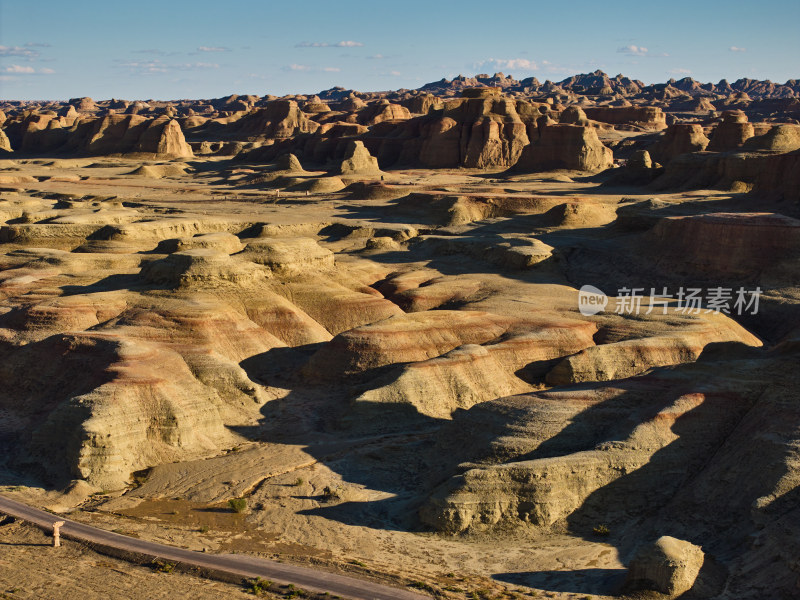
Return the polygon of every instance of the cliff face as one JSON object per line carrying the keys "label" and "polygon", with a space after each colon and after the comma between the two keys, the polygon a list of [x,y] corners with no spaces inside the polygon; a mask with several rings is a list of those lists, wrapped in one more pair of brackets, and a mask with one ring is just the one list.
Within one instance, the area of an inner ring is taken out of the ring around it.
{"label": "cliff face", "polygon": [[511,99],[502,97],[495,91],[480,97],[467,97],[447,101],[442,110],[433,112],[378,131],[365,137],[365,142],[372,147],[379,158],[384,157],[384,163],[395,159],[398,163],[417,164],[431,168],[491,168],[509,166],[516,162],[524,146],[528,143],[527,126],[516,110],[516,103]]}
{"label": "cliff face", "polygon": [[539,137],[524,149],[513,170],[521,172],[554,169],[568,169],[586,171],[599,171],[613,166],[613,152],[601,143],[594,128],[586,126],[562,124],[543,126]]}
{"label": "cliff face", "polygon": [[101,118],[77,117],[70,123],[68,117],[40,116],[32,115],[10,126],[10,131],[22,153],[96,155],[121,154],[138,154],[160,159],[185,158],[194,156],[178,123],[167,117],[148,118],[136,115],[111,114]]}
{"label": "cliff face", "polygon": [[705,150],[709,143],[702,126],[696,123],[678,123],[669,126],[662,137],[647,149],[655,161],[662,163],[667,163],[678,155]]}
{"label": "cliff face", "polygon": [[647,130],[658,131],[667,128],[666,116],[660,107],[589,107],[585,109],[586,116],[590,119],[606,123],[618,125],[625,124]]}

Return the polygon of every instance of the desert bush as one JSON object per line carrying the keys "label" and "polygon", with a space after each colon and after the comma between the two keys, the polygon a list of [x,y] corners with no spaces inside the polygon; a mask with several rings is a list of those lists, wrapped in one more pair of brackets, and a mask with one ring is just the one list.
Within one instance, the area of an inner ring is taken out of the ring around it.
{"label": "desert bush", "polygon": [[246,511],[247,507],[247,502],[246,498],[233,498],[228,501],[228,505],[232,511],[238,513],[242,513]]}

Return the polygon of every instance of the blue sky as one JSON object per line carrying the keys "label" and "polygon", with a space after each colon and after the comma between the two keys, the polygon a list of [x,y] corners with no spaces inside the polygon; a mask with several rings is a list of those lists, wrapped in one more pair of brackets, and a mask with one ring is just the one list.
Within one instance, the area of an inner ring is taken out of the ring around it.
{"label": "blue sky", "polygon": [[289,2],[148,0],[131,2],[0,0],[0,99],[64,99],[75,97],[142,99],[214,98],[231,94],[313,93],[337,85],[364,91],[410,88],[444,77],[501,71],[514,76],[558,80],[572,74],[602,69],[612,76],[619,73],[651,83],[687,76],[703,81],[749,77],[781,82],[800,77],[800,0],[649,2],[645,0],[610,2],[540,2],[509,0],[503,2],[443,1],[366,2],[346,0]]}

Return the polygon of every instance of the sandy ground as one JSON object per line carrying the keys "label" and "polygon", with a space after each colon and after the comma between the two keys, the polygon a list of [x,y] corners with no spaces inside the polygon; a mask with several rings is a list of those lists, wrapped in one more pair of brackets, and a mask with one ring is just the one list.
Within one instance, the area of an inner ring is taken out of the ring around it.
{"label": "sandy ground", "polygon": [[[345,476],[340,464],[354,453],[364,455],[414,443],[403,435],[341,442],[321,435],[317,442],[330,448],[310,452],[301,441],[249,443],[226,455],[159,466],[152,470],[143,484],[122,494],[97,494],[69,517],[123,533],[198,550],[244,552],[387,580],[425,583],[449,598],[480,597],[543,597],[569,599],[607,599],[626,572],[614,546],[603,539],[521,529],[485,537],[448,537],[397,526],[394,515],[412,512],[418,499],[413,494]],[[86,159],[80,168],[54,169],[41,160],[28,163],[0,161],[9,172],[40,177],[40,181],[17,186],[3,184],[7,198],[23,193],[111,196],[154,213],[181,209],[208,217],[266,220],[287,225],[346,218],[367,224],[387,201],[358,201],[358,209],[344,205],[342,193],[311,198],[299,193],[276,196],[274,191],[233,188],[212,173],[155,180],[123,176],[137,165],[110,160],[107,167],[82,168],[99,161]],[[176,598],[250,597],[236,587],[176,573],[166,574],[99,556],[70,542],[56,555],[39,531],[15,524],[0,527],[0,583],[7,598]],[[485,175],[459,170],[442,172],[408,171],[392,173],[387,181],[438,190],[483,193],[496,184]],[[538,294],[520,294],[521,301],[552,309],[556,304],[574,305],[574,291],[552,283],[548,274],[510,280],[495,273],[483,273],[485,283],[498,288],[537,283]],[[564,175],[552,179],[530,176],[503,181],[504,194],[545,194],[564,198],[583,197],[594,184],[574,182]],[[40,506],[59,505],[58,494],[33,487],[5,487],[2,492]],[[249,512],[237,515],[227,509],[226,498],[248,495]],[[593,197],[595,203],[616,205],[627,191],[611,190]],[[346,240],[330,244],[338,252],[363,242]],[[289,416],[299,419],[305,407],[315,406],[300,400]],[[687,199],[678,194],[660,196],[667,201]],[[718,195],[699,195],[704,201],[725,199]],[[389,471],[396,466],[378,465],[376,469]],[[326,488],[336,491],[334,499],[326,496]],[[358,265],[360,257],[342,257]],[[651,196],[641,191],[639,200]]]}
{"label": "sandy ground", "polygon": [[52,548],[50,537],[36,527],[19,522],[0,525],[0,599],[56,600],[86,600],[114,598],[138,598],[149,600],[184,598],[203,600],[253,598],[242,586],[204,579],[175,571],[167,573],[148,566],[140,566],[96,553],[75,542],[64,540],[60,548]]}

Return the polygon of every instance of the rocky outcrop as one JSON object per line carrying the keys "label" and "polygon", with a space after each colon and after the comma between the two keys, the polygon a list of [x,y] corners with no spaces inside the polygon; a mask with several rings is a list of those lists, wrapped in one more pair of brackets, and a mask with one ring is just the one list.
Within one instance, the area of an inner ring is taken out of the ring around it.
{"label": "rocky outcrop", "polygon": [[502,97],[497,91],[491,91],[447,102],[442,113],[435,116],[421,117],[410,122],[406,128],[418,128],[420,139],[405,143],[400,153],[401,160],[415,161],[432,168],[464,167],[487,168],[513,165],[528,142],[527,126],[518,115],[514,100]]}
{"label": "rocky outcrop", "polygon": [[594,128],[575,125],[557,124],[544,127],[540,133],[540,137],[525,147],[513,169],[517,172],[529,172],[559,169],[567,169],[593,172],[610,168],[613,163],[613,152],[603,145],[598,138]]}
{"label": "rocky outcrop", "polygon": [[13,151],[11,144],[9,139],[5,133],[1,128],[0,131],[0,153],[7,152],[9,153]]}
{"label": "rocky outcrop", "polygon": [[393,121],[406,120],[411,117],[410,111],[405,106],[391,103],[387,100],[381,100],[358,111],[357,116],[358,122],[364,125],[370,126],[387,121]]}
{"label": "rocky outcrop", "polygon": [[758,135],[747,139],[743,145],[743,150],[764,150],[783,153],[790,152],[800,149],[800,126],[784,124],[771,127],[768,132],[762,135]]}
{"label": "rocky outcrop", "polygon": [[324,271],[332,269],[334,265],[334,256],[332,252],[322,247],[313,239],[300,237],[291,238],[263,238],[249,242],[244,252],[240,256],[258,264],[268,267],[273,273],[283,276]]}
{"label": "rocky outcrop", "polygon": [[800,149],[796,151],[767,158],[763,160],[763,167],[758,172],[755,178],[755,190],[763,196],[796,202],[800,202]]}
{"label": "rocky outcrop", "polygon": [[711,153],[705,152],[680,155],[667,164],[663,175],[653,182],[654,189],[703,189],[716,188],[740,192],[755,189],[761,197],[773,199],[784,199],[795,200],[800,197],[797,172],[794,168],[799,151],[778,154],[760,151],[740,151],[736,152],[720,153]]}
{"label": "rocky outcrop", "polygon": [[153,155],[159,158],[182,158],[193,157],[193,153],[186,141],[179,125],[176,120],[156,119],[148,127],[138,141],[134,151]]}
{"label": "rocky outcrop", "polygon": [[593,107],[585,109],[585,115],[589,119],[615,125],[628,125],[643,130],[658,131],[667,128],[666,116],[660,107],[644,107],[638,106],[616,107]]}
{"label": "rocky outcrop", "polygon": [[573,105],[566,108],[559,116],[559,123],[584,126],[589,126],[589,120],[584,110],[580,107],[576,105]]}
{"label": "rocky outcrop", "polygon": [[15,130],[20,139],[21,150],[25,152],[73,153],[93,155],[126,154],[134,154],[157,159],[187,158],[193,156],[192,150],[186,142],[178,122],[166,117],[152,119],[136,115],[124,115],[112,114],[101,118],[76,121],[73,126],[65,126],[55,120],[49,119],[46,125],[40,120],[25,120]]}
{"label": "rocky outcrop", "polygon": [[704,563],[705,557],[701,548],[689,542],[668,536],[663,536],[653,543],[641,546],[630,563],[625,586],[629,590],[652,590],[666,595],[672,598],[680,596],[692,589]]}
{"label": "rocky outcrop", "polygon": [[594,324],[566,319],[560,319],[534,325],[519,323],[513,324],[507,334],[494,338],[497,332],[488,327],[481,335],[491,340],[491,343],[464,343],[439,356],[415,362],[395,369],[369,383],[369,390],[360,394],[354,401],[356,414],[368,414],[395,408],[401,412],[411,409],[420,414],[439,419],[450,419],[457,409],[468,409],[480,403],[496,398],[530,391],[533,387],[519,375],[529,364],[543,363],[593,345],[592,335],[595,331]]}
{"label": "rocky outcrop", "polygon": [[669,217],[661,219],[643,243],[643,251],[657,255],[657,264],[674,272],[723,281],[758,281],[760,276],[772,269],[778,268],[782,261],[790,262],[800,257],[800,221],[783,215],[771,213],[718,213],[714,214],[680,217]]}
{"label": "rocky outcrop", "polygon": [[702,126],[696,123],[675,123],[668,127],[661,138],[654,144],[647,149],[655,160],[663,164],[668,162],[678,155],[705,150],[709,143],[709,139],[705,136]]}
{"label": "rocky outcrop", "polygon": [[338,174],[346,176],[353,175],[372,175],[380,173],[378,160],[372,156],[364,145],[362,141],[350,141],[345,152],[345,156],[337,170]]}
{"label": "rocky outcrop", "polygon": [[[629,522],[632,517],[665,505],[727,437],[757,399],[762,387],[746,380],[704,379],[701,388],[697,382],[699,373],[688,371],[684,374],[656,373],[650,376],[619,382],[607,387],[580,386],[505,398],[477,405],[457,417],[450,435],[457,430],[462,444],[461,454],[470,458],[463,471],[436,488],[420,510],[420,518],[426,524],[442,532],[486,531],[497,526],[534,527],[540,530],[569,526],[588,532],[599,523]],[[465,450],[464,445],[487,438],[492,441],[480,450]],[[442,450],[457,451],[447,434],[442,436]]]}
{"label": "rocky outcrop", "polygon": [[727,111],[723,113],[721,122],[717,125],[707,149],[708,151],[717,152],[727,152],[741,147],[745,141],[754,136],[754,129],[752,124],[748,122],[747,116],[741,111]]}
{"label": "rocky outcrop", "polygon": [[[725,342],[739,342],[756,347],[761,346],[761,341],[730,319],[712,314],[702,314],[695,317],[685,317],[685,330],[675,334],[632,339],[590,347],[565,358],[553,367],[545,378],[550,385],[562,385],[590,381],[606,381],[625,378],[640,374],[654,367],[679,364],[695,361],[709,344]],[[674,318],[682,318],[676,314]]]}
{"label": "rocky outcrop", "polygon": [[463,344],[480,344],[500,337],[510,325],[509,320],[494,315],[473,311],[464,312],[439,310],[394,316],[386,320],[350,330],[336,336],[331,343],[314,355],[306,370],[317,377],[336,377],[397,363],[421,361],[441,355]]}

